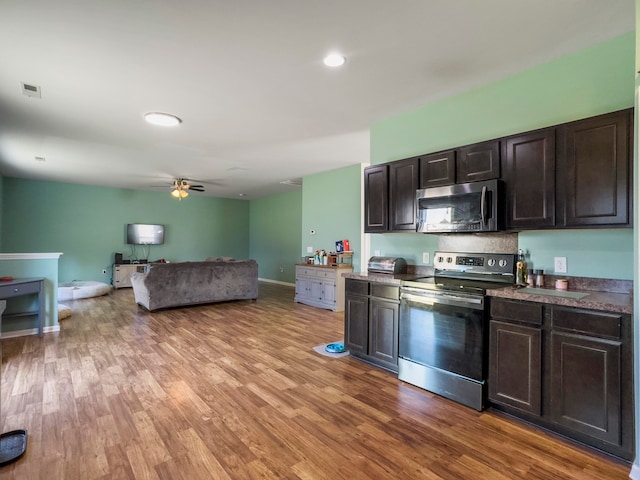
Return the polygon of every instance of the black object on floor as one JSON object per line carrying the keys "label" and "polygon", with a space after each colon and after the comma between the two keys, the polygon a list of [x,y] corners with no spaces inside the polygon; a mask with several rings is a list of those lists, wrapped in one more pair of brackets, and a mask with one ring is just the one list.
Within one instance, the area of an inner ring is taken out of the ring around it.
{"label": "black object on floor", "polygon": [[12,430],[14,431],[7,432],[0,435],[0,467],[4,466],[13,462],[20,458],[25,453],[27,444],[27,430]]}

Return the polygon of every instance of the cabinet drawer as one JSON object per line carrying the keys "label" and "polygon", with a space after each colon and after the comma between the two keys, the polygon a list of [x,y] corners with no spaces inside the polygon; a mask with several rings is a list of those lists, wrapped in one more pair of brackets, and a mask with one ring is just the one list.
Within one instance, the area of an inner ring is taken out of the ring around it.
{"label": "cabinet drawer", "polygon": [[296,275],[299,276],[315,276],[315,269],[308,267],[296,267]]}
{"label": "cabinet drawer", "polygon": [[347,294],[365,295],[369,295],[369,285],[370,285],[368,281],[359,280],[347,278],[345,281],[345,290]]}
{"label": "cabinet drawer", "polygon": [[505,300],[492,298],[490,306],[490,314],[491,318],[498,318],[521,322],[539,326],[542,325],[543,313],[543,308],[542,304],[527,302]]}
{"label": "cabinet drawer", "polygon": [[588,334],[615,339],[621,339],[621,333],[622,315],[618,314],[597,312],[585,310],[558,307],[554,307],[552,311],[552,320],[554,329],[563,330],[571,332]]}
{"label": "cabinet drawer", "polygon": [[331,270],[326,268],[316,268],[318,269],[314,269],[314,275],[319,278],[328,279],[335,279],[335,270]]}
{"label": "cabinet drawer", "polygon": [[391,300],[399,300],[399,287],[395,286],[388,285],[375,283],[371,283],[371,296],[373,297],[390,299]]}
{"label": "cabinet drawer", "polygon": [[16,284],[10,285],[0,286],[0,298],[6,299],[11,297],[34,293],[38,293],[40,290],[40,282],[36,281],[37,282],[33,282],[22,284]]}

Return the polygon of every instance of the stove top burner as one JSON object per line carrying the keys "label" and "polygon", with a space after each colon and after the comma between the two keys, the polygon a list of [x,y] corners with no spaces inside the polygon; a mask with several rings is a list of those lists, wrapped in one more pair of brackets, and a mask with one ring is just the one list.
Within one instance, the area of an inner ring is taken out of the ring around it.
{"label": "stove top burner", "polygon": [[403,286],[414,287],[431,290],[457,291],[459,292],[485,294],[486,290],[510,287],[510,283],[490,281],[462,279],[436,276],[431,276],[427,277],[420,277],[413,279],[401,281]]}

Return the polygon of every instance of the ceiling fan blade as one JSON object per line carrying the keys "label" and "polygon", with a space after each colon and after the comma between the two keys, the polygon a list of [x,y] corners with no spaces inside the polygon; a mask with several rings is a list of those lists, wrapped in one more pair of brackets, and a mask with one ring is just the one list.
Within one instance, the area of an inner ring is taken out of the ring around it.
{"label": "ceiling fan blade", "polygon": [[206,190],[201,186],[190,186],[190,190],[199,192],[203,192]]}

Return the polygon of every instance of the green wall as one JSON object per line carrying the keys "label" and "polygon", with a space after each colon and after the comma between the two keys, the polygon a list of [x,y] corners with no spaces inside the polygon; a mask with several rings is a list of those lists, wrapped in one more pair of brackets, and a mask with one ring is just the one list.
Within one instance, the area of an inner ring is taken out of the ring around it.
{"label": "green wall", "polygon": [[[635,36],[633,32],[482,87],[428,105],[374,124],[371,129],[371,163],[376,164],[529,130],[634,106]],[[617,230],[569,232],[565,231],[523,233],[519,235],[519,245],[530,250],[532,263],[540,268],[553,265],[553,256],[567,256],[569,275],[627,279],[633,279],[633,266],[629,260],[633,252],[633,230]],[[382,254],[402,253],[408,258],[421,258],[421,253],[434,243],[434,239],[401,239],[403,250],[395,248],[394,234],[377,234],[371,236],[371,253],[380,250]]]}
{"label": "green wall", "polygon": [[[164,192],[151,192],[19,179],[5,177],[3,191],[3,225],[11,225],[12,229],[2,229],[2,248],[4,252],[63,252],[59,267],[59,281],[92,280],[111,282],[111,267],[115,252],[122,252],[126,259],[131,255],[131,247],[125,244],[125,224],[130,223],[158,223],[166,225],[165,244],[150,247],[149,260],[164,258],[170,261],[191,261],[202,260],[209,256],[229,256],[240,259],[249,258],[249,202],[193,195],[179,201]],[[136,247],[138,257],[142,257],[142,247]],[[108,274],[101,274],[104,268]]]}
{"label": "green wall", "polygon": [[295,284],[295,272],[294,265],[300,261],[299,251],[301,243],[302,189],[290,192],[250,201],[250,256],[258,262],[260,278],[268,279],[291,284]]}
{"label": "green wall", "polygon": [[[304,178],[302,196],[302,241],[300,253],[300,257],[308,256],[307,247],[311,247],[315,250],[335,251],[335,242],[341,240],[348,239],[350,243],[350,249],[354,252],[353,261],[355,272],[360,270],[360,262],[362,231],[361,221],[362,199],[361,187],[363,172],[360,163],[352,166],[325,172]],[[316,233],[310,234],[313,229]]]}

